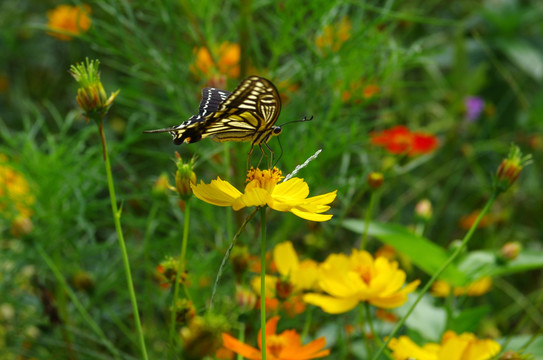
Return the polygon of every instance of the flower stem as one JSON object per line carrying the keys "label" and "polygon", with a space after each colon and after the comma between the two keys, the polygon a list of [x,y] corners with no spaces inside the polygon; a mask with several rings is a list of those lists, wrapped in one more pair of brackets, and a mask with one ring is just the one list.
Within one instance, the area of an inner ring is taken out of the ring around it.
{"label": "flower stem", "polygon": [[105,136],[103,128],[102,119],[95,119],[97,123],[102,142],[103,155],[105,164],[109,191],[113,216],[114,221],[122,256],[126,278],[133,310],[134,318],[139,339],[141,353],[144,360],[148,359],[139,313],[134,287],[132,279],[129,261],[121,225],[120,220],[121,216],[121,212],[118,208],[116,198],[113,180],[110,162],[108,154]]}
{"label": "flower stem", "polygon": [[68,296],[83,319],[96,334],[100,339],[105,347],[114,355],[115,359],[121,359],[118,351],[108,339],[102,330],[92,318],[86,310],[68,284],[53,260],[48,255],[39,243],[35,242],[35,246],[39,254],[53,273],[57,281]]}
{"label": "flower stem", "polygon": [[496,190],[492,195],[463,239],[460,245],[455,250],[439,270],[434,274],[421,291],[416,299],[407,312],[389,335],[377,353],[372,359],[377,360],[388,344],[391,339],[395,336],[422,298],[428,291],[430,287],[442,273],[455,259],[464,249],[471,238],[479,223],[483,217],[488,211],[498,195]]}
{"label": "flower stem", "polygon": [[220,279],[224,270],[226,263],[229,258],[230,253],[234,246],[241,233],[249,222],[256,214],[258,207],[256,207],[243,222],[239,229],[234,236],[232,241],[223,258],[217,274],[212,292],[209,308],[208,310],[212,310],[214,300]]}
{"label": "flower stem", "polygon": [[360,249],[363,250],[366,248],[368,230],[369,228],[369,224],[371,219],[374,206],[377,195],[375,190],[371,191],[370,202],[366,210],[363,237],[362,237]]}
{"label": "flower stem", "polygon": [[267,347],[266,346],[266,318],[265,295],[265,284],[266,262],[266,207],[260,207],[261,221],[261,283],[260,300],[261,328],[261,340],[262,360],[266,360]]}
{"label": "flower stem", "polygon": [[173,349],[173,345],[175,330],[176,307],[179,290],[179,284],[181,276],[181,273],[185,271],[185,263],[186,251],[188,240],[189,229],[190,219],[190,214],[191,204],[190,199],[186,201],[185,206],[184,222],[182,242],[180,255],[178,259],[178,265],[176,273],[173,296],[172,301],[172,307],[170,320],[169,339],[169,351],[171,352]]}

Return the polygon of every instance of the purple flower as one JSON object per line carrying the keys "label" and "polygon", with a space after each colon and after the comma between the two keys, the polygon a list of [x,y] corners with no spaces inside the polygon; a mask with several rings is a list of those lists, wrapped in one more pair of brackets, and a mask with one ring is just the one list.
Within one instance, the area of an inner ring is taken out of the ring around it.
{"label": "purple flower", "polygon": [[484,100],[482,98],[475,96],[468,96],[470,97],[466,97],[464,103],[465,103],[466,111],[466,120],[471,122],[477,120],[481,114],[484,108],[485,104]]}

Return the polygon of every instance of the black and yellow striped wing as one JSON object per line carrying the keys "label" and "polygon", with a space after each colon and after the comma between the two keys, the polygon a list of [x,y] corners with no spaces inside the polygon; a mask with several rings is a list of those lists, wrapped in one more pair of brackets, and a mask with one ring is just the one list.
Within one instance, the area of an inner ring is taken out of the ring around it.
{"label": "black and yellow striped wing", "polygon": [[253,146],[267,142],[272,135],[277,135],[281,132],[281,128],[274,125],[279,115],[281,108],[281,101],[277,89],[269,80],[256,76],[252,76],[243,80],[225,101],[221,103],[217,111],[210,115],[203,123],[202,138],[209,137],[218,142],[233,141],[251,141]]}
{"label": "black and yellow striped wing", "polygon": [[256,76],[251,76],[242,81],[232,93],[222,90],[211,88],[202,89],[202,99],[199,109],[199,113],[181,124],[170,128],[147,131],[147,133],[168,132],[172,134],[174,144],[179,145],[186,141],[190,143],[199,141],[207,137],[217,142],[236,141],[251,141],[252,146],[266,143],[271,136],[281,134],[281,128],[274,125],[279,115],[281,108],[281,101],[277,89],[269,80]]}
{"label": "black and yellow striped wing", "polygon": [[168,128],[154,130],[144,131],[146,133],[150,133],[169,132],[173,137],[174,144],[179,145],[186,141],[189,143],[196,142],[202,139],[202,126],[207,118],[216,111],[218,110],[221,103],[228,98],[231,93],[227,91],[214,88],[207,87],[202,90],[202,98],[199,106],[199,110],[198,114],[194,115],[179,125]]}

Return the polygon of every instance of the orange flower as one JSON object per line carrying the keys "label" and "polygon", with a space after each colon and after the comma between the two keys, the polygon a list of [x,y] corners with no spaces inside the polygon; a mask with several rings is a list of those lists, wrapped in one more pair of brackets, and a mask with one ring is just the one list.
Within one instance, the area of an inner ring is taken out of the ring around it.
{"label": "orange flower", "polygon": [[373,132],[370,134],[371,138],[371,143],[374,145],[384,147],[390,154],[401,155],[405,154],[409,156],[414,156],[429,153],[435,150],[438,145],[438,140],[434,135],[417,132],[411,132],[406,126],[395,126],[393,128],[379,132]]}
{"label": "orange flower", "polygon": [[219,47],[217,51],[215,52],[216,58],[212,58],[208,48],[202,47],[195,49],[196,59],[195,64],[191,68],[193,72],[200,72],[207,76],[212,75],[217,72],[230,78],[237,78],[240,74],[240,68],[239,64],[241,55],[240,45],[235,43],[223,42]]}
{"label": "orange flower", "polygon": [[323,28],[322,33],[315,38],[315,44],[319,49],[324,50],[332,50],[333,52],[337,52],[345,41],[346,41],[350,38],[351,26],[352,28],[351,22],[348,17],[343,17],[338,23],[331,25],[327,25]]}
{"label": "orange flower", "polygon": [[[462,216],[459,222],[460,227],[465,230],[469,230],[473,224],[474,224],[480,213],[480,210],[476,210],[471,213],[467,215]],[[487,214],[483,216],[478,225],[477,228],[485,228],[495,223],[500,220],[499,216],[491,214]]]}
{"label": "orange flower", "polygon": [[86,3],[81,6],[59,5],[54,9],[47,12],[48,21],[47,26],[53,32],[46,32],[50,35],[62,40],[70,41],[73,36],[77,36],[81,33],[87,32],[91,25],[91,20],[89,16],[91,13],[91,9]]}
{"label": "orange flower", "polygon": [[[294,330],[285,330],[280,334],[276,334],[277,323],[280,317],[276,316],[266,322],[266,358],[270,360],[301,360],[319,358],[329,355],[330,349],[322,350],[326,344],[326,339],[322,337],[305,345],[301,344],[300,335]],[[255,360],[263,358],[260,350],[241,342],[228,334],[223,333],[223,346],[248,359]],[[258,339],[258,345],[261,349],[261,332],[259,332]]]}
{"label": "orange flower", "polygon": [[362,93],[363,97],[367,99],[371,98],[380,93],[380,88],[378,85],[374,84],[369,84],[363,88]]}

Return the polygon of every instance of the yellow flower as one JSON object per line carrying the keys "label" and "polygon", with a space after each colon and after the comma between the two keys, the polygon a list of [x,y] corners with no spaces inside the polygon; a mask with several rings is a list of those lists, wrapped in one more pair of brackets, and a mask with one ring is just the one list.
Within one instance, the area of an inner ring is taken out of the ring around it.
{"label": "yellow flower", "polygon": [[389,341],[388,347],[393,351],[392,355],[394,359],[403,360],[411,358],[419,360],[438,360],[438,353],[440,348],[440,344],[430,343],[426,344],[422,347],[420,347],[412,341],[409,337],[405,336],[400,336],[398,339],[394,338]]}
{"label": "yellow flower", "polygon": [[217,72],[230,78],[237,78],[240,74],[240,68],[239,63],[241,54],[240,45],[236,43],[223,42],[215,53],[217,57],[213,59],[209,51],[206,47],[201,47],[194,50],[196,57],[195,64],[191,66],[191,69],[194,73],[198,71],[208,76]]}
{"label": "yellow flower", "polygon": [[[471,296],[480,296],[490,291],[492,284],[492,279],[488,276],[479,279],[471,283],[466,286],[458,287],[453,287],[453,294],[456,296],[460,296],[464,295]],[[450,294],[451,290],[451,285],[441,280],[437,280],[432,286],[432,295],[439,297],[446,297]]]}
{"label": "yellow flower", "polygon": [[228,182],[218,178],[209,184],[200,183],[196,185],[191,185],[195,196],[204,201],[217,206],[231,206],[236,211],[245,207],[266,205],[275,210],[283,212],[290,212],[304,219],[314,221],[328,221],[333,215],[321,214],[330,208],[329,204],[335,199],[337,190],[321,195],[308,198],[310,188],[301,178],[293,178],[277,184],[282,179],[281,171],[276,168],[270,170],[250,169],[247,173],[247,184],[243,194]]}
{"label": "yellow flower", "polygon": [[4,155],[0,153],[0,213],[1,217],[11,220],[15,220],[17,218],[29,218],[33,213],[32,207],[35,201],[35,199],[30,189],[30,185],[23,175],[14,168],[8,164],[8,158]]}
{"label": "yellow flower", "polygon": [[291,242],[289,241],[288,241],[275,245],[273,252],[273,258],[278,271],[282,278],[287,279],[293,286],[295,291],[309,290],[316,286],[318,278],[318,267],[315,261],[308,259],[301,262]]}
{"label": "yellow flower", "polygon": [[388,346],[393,351],[392,355],[394,359],[403,360],[409,358],[414,358],[418,360],[488,360],[500,352],[501,346],[495,341],[488,339],[481,340],[471,333],[465,333],[458,335],[452,331],[447,331],[443,336],[440,344],[433,343],[429,343],[421,347],[414,343],[406,336],[402,336],[397,339],[391,339]]}
{"label": "yellow flower", "polygon": [[[315,340],[306,345],[302,345],[300,335],[294,330],[286,330],[279,334],[275,334],[279,317],[275,316],[266,322],[266,358],[269,360],[303,360],[323,357],[329,355],[330,349],[322,350],[327,343],[324,337]],[[262,355],[261,350],[245,344],[226,333],[223,333],[223,346],[246,358],[255,360],[262,359]],[[261,346],[261,332],[259,332],[258,339],[259,349]]]}
{"label": "yellow flower", "polygon": [[81,6],[59,5],[54,9],[47,12],[48,23],[47,26],[53,32],[48,32],[49,35],[56,37],[61,40],[71,40],[72,36],[76,36],[82,33],[87,32],[91,25],[91,20],[89,16],[91,13],[91,9],[88,5],[84,4]]}
{"label": "yellow flower", "polygon": [[305,302],[321,307],[323,311],[335,314],[347,312],[352,309],[361,301],[366,301],[375,306],[382,308],[393,308],[403,305],[407,300],[407,294],[412,293],[421,281],[417,280],[404,286],[406,275],[404,271],[398,269],[398,263],[382,257],[374,258],[367,252],[354,249],[349,257],[343,254],[331,254],[319,268],[319,285],[323,291],[330,295],[326,295],[313,293],[304,295]]}

